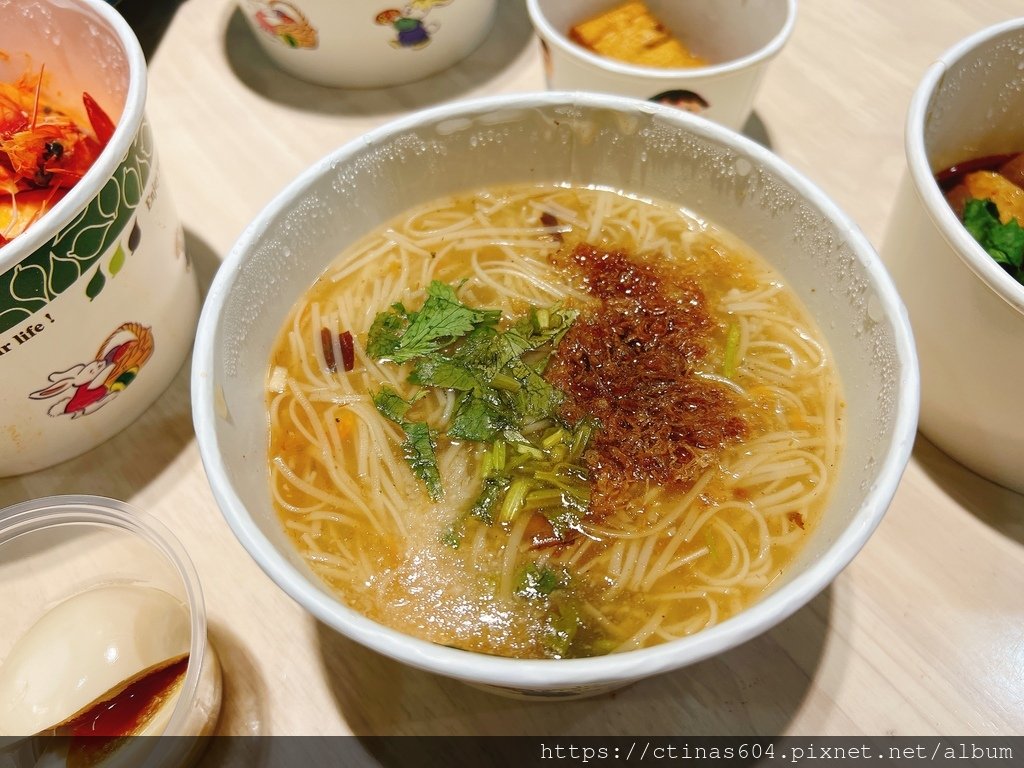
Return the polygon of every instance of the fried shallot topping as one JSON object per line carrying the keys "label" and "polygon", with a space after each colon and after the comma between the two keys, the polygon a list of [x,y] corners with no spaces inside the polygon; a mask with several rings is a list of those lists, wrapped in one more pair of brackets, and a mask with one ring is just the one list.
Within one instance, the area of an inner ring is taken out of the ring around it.
{"label": "fried shallot topping", "polygon": [[705,468],[717,462],[722,451],[748,432],[736,396],[722,384],[692,375],[696,367],[708,354],[715,328],[701,287],[691,278],[678,279],[632,259],[625,251],[604,251],[582,243],[568,254],[566,267],[580,272],[588,292],[602,301],[598,308],[583,312],[559,344],[544,377],[566,394],[558,414],[570,424],[589,417],[601,422],[584,456],[594,485],[589,515],[601,520],[621,504],[636,499],[650,486],[685,487],[693,483]]}

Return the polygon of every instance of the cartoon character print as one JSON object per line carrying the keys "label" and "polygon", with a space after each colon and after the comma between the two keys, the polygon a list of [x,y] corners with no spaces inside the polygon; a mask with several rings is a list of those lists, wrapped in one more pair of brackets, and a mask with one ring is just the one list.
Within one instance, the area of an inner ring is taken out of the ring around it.
{"label": "cartoon character print", "polygon": [[375,20],[378,25],[394,27],[397,37],[389,42],[394,48],[422,49],[431,42],[431,37],[440,26],[436,23],[427,24],[423,21],[432,9],[450,4],[454,0],[412,0],[402,10],[388,9],[377,14]]}
{"label": "cartoon character print", "polygon": [[658,94],[648,99],[657,103],[673,107],[696,114],[703,112],[710,106],[709,102],[699,94],[693,91],[681,89],[673,89]]}
{"label": "cartoon character print", "polygon": [[265,32],[289,47],[294,48],[314,49],[318,47],[318,35],[316,30],[298,8],[284,0],[250,0],[251,9],[255,9],[254,16],[258,26]]}
{"label": "cartoon character print", "polygon": [[33,400],[60,398],[47,410],[51,417],[69,416],[73,419],[93,413],[111,401],[135,379],[140,370],[151,357],[154,349],[154,339],[150,328],[131,322],[120,325],[102,344],[93,361],[77,364],[66,370],[52,373],[48,376],[49,385],[28,395]]}

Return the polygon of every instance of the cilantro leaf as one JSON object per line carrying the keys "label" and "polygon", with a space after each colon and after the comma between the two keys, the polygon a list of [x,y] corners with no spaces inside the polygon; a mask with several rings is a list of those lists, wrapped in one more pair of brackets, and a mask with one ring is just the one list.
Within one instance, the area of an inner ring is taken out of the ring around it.
{"label": "cilantro leaf", "polygon": [[506,425],[499,408],[484,398],[468,391],[461,396],[447,428],[447,433],[451,438],[483,442],[490,442],[497,438]]}
{"label": "cilantro leaf", "polygon": [[446,358],[440,355],[430,355],[420,360],[409,376],[409,381],[418,385],[452,389],[462,391],[472,390],[480,387],[480,383],[469,367],[457,359]]}
{"label": "cilantro leaf", "polygon": [[402,426],[406,415],[413,403],[404,400],[394,389],[385,386],[373,396],[373,403],[377,410],[388,419]]}
{"label": "cilantro leaf", "polygon": [[385,386],[372,397],[375,407],[381,414],[401,427],[406,436],[402,446],[404,456],[414,475],[424,483],[431,499],[436,502],[443,497],[443,490],[436,458],[437,431],[422,422],[407,422],[405,417],[412,405],[391,388]]}
{"label": "cilantro leaf", "polygon": [[375,359],[388,359],[397,350],[402,335],[409,324],[408,313],[402,303],[395,303],[389,311],[379,313],[375,318],[368,333],[366,349],[368,355]]}
{"label": "cilantro leaf", "polygon": [[980,243],[984,244],[991,229],[999,224],[998,210],[995,204],[990,200],[969,199],[965,204],[963,216],[963,223],[968,232]]}
{"label": "cilantro leaf", "polygon": [[517,581],[516,594],[527,599],[545,598],[557,589],[565,587],[562,576],[550,568],[530,562],[521,572]]}
{"label": "cilantro leaf", "polygon": [[494,327],[482,325],[466,336],[454,353],[454,359],[464,366],[474,371],[479,379],[485,382],[489,381],[504,365],[507,360],[503,346],[503,339],[506,334],[499,333]]}
{"label": "cilantro leaf", "polygon": [[479,324],[496,324],[500,318],[500,310],[484,310],[470,308],[459,301],[452,287],[439,281],[432,281],[427,290],[427,297],[422,307],[416,312],[405,313],[393,307],[389,312],[379,314],[371,327],[367,343],[368,352],[377,359],[401,363],[433,353],[471,332]]}
{"label": "cilantro leaf", "polygon": [[426,424],[421,422],[403,423],[402,427],[406,434],[406,439],[402,446],[404,455],[414,475],[423,482],[432,501],[438,501],[444,496],[436,458],[436,450],[437,432]]}
{"label": "cilantro leaf", "polygon": [[496,475],[485,478],[481,491],[469,511],[470,515],[489,525],[494,521],[494,510],[512,481],[507,476]]}
{"label": "cilantro leaf", "polygon": [[997,206],[990,200],[969,199],[965,204],[963,218],[964,226],[994,260],[998,263],[1017,280],[1024,285],[1024,230],[1014,218],[1005,223],[1000,222]]}
{"label": "cilantro leaf", "polygon": [[987,249],[996,261],[1019,270],[1024,264],[1024,230],[1014,218],[1009,221],[989,231],[989,245]]}
{"label": "cilantro leaf", "polygon": [[[443,539],[449,546],[458,546],[467,517],[474,517],[486,523],[508,525],[526,504],[548,516],[559,539],[578,527],[589,503],[589,492],[578,485],[586,482],[586,471],[564,477],[556,468],[575,468],[586,441],[557,426],[543,434],[525,428],[556,417],[564,395],[542,377],[553,348],[577,318],[578,311],[559,307],[535,308],[503,331],[497,327],[502,315],[498,310],[475,309],[459,302],[454,287],[434,280],[420,310],[411,312],[398,303],[375,318],[367,340],[367,351],[377,359],[398,363],[415,362],[408,379],[412,384],[458,392],[458,397],[443,434],[449,439],[492,444],[483,467],[483,484],[475,503],[445,533]],[[434,501],[443,494],[436,457],[438,432],[424,423],[408,421],[408,412],[425,389],[409,401],[385,385],[373,397],[377,411],[403,428],[406,437],[402,449],[414,475],[423,482]],[[549,495],[553,508],[538,506],[540,499],[527,497],[534,488]],[[523,436],[528,431],[535,439]]]}
{"label": "cilantro leaf", "polygon": [[552,417],[563,398],[563,394],[546,381],[536,370],[520,359],[515,359],[505,370],[522,384],[519,391],[507,395],[518,418],[519,423],[523,425]]}

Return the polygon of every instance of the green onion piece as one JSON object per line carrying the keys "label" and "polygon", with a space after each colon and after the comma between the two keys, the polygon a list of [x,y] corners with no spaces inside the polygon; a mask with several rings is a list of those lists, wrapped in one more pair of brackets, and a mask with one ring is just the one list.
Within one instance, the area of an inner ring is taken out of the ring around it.
{"label": "green onion piece", "polygon": [[577,632],[580,622],[579,611],[572,602],[564,601],[557,605],[557,611],[556,615],[549,617],[545,640],[545,644],[550,652],[557,658],[564,658],[568,653]]}
{"label": "green onion piece", "polygon": [[614,640],[606,638],[595,640],[591,645],[591,651],[594,656],[606,655],[612,652],[618,647],[619,643]]}
{"label": "green onion piece", "polygon": [[532,460],[531,457],[527,455],[519,453],[515,453],[506,457],[504,473],[507,475],[511,475],[514,470],[518,469],[523,465]]}
{"label": "green onion piece", "polygon": [[500,471],[501,468],[495,466],[491,452],[484,452],[480,466],[480,476],[485,478],[492,474],[492,470],[496,470]]}
{"label": "green onion piece", "polygon": [[[564,540],[571,530],[581,530],[581,517],[586,511],[586,507],[573,509],[569,506],[563,506],[556,509],[546,509],[541,511],[551,526],[555,537],[560,540]],[[563,496],[563,502],[570,501],[571,497]]]}
{"label": "green onion piece", "polygon": [[[572,519],[578,520],[578,518],[585,514],[589,505],[589,493],[576,490],[568,490],[563,493],[561,512],[565,515],[567,520]],[[574,527],[572,524],[567,527]]]}
{"label": "green onion piece", "polygon": [[593,421],[583,419],[577,426],[572,439],[569,454],[569,459],[574,462],[581,457],[589,444],[595,426]]}
{"label": "green onion piece", "polygon": [[489,525],[493,522],[492,510],[497,504],[508,487],[511,480],[503,476],[499,475],[485,478],[479,495],[469,510],[467,514]]}
{"label": "green onion piece", "polygon": [[738,361],[737,358],[739,348],[741,332],[738,324],[734,323],[729,325],[727,337],[723,370],[723,375],[727,378],[732,378],[736,373]]}
{"label": "green onion piece", "polygon": [[535,311],[532,318],[534,322],[535,330],[540,331],[547,330],[550,326],[550,315],[549,310],[541,308]]}
{"label": "green onion piece", "polygon": [[543,489],[533,490],[527,494],[524,501],[524,509],[528,511],[533,511],[553,506],[557,507],[562,505],[563,499],[563,490],[556,488],[541,488]]}
{"label": "green onion piece", "polygon": [[515,446],[517,452],[528,457],[536,459],[543,459],[544,455],[541,450],[529,444],[517,443]]}
{"label": "green onion piece", "polygon": [[501,440],[496,440],[493,445],[489,457],[495,470],[502,471],[506,468],[506,443]]}
{"label": "green onion piece", "polygon": [[532,489],[533,485],[529,479],[523,478],[519,478],[513,482],[509,488],[501,505],[498,517],[498,523],[511,524],[514,520],[523,505],[527,493]]}
{"label": "green onion piece", "polygon": [[553,471],[545,470],[538,470],[533,474],[534,479],[551,485],[557,487],[562,487],[565,483],[565,478],[557,470]]}
{"label": "green onion piece", "polygon": [[454,523],[442,533],[441,538],[442,543],[453,549],[458,549],[461,543],[463,536],[462,526]]}
{"label": "green onion piece", "polygon": [[553,460],[557,462],[561,462],[565,461],[569,454],[569,447],[562,443],[559,444],[550,449],[550,455]]}
{"label": "green onion piece", "polygon": [[579,465],[562,462],[556,465],[555,471],[560,477],[564,477],[568,479],[575,479],[587,485],[589,477],[586,469]]}
{"label": "green onion piece", "polygon": [[490,384],[495,389],[512,392],[519,392],[522,387],[521,383],[515,378],[509,375],[499,372],[491,379]]}
{"label": "green onion piece", "polygon": [[563,443],[566,436],[566,431],[560,428],[556,428],[550,433],[542,439],[542,444],[545,449],[550,449],[557,445]]}

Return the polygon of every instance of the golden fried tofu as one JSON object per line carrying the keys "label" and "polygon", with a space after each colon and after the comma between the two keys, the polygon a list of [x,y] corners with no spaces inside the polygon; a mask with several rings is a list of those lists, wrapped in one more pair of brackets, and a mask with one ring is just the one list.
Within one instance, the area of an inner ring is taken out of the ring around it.
{"label": "golden fried tofu", "polygon": [[1000,174],[992,171],[977,171],[967,174],[964,178],[963,182],[971,198],[993,201],[998,209],[1000,221],[1005,224],[1013,217],[1024,227],[1024,190]]}
{"label": "golden fried tofu", "polygon": [[575,25],[569,31],[570,39],[582,46],[599,54],[630,63],[646,66],[668,68],[679,68],[703,66],[708,63],[705,59],[691,52],[664,27],[651,13],[644,3],[639,0],[631,0],[591,19]]}

